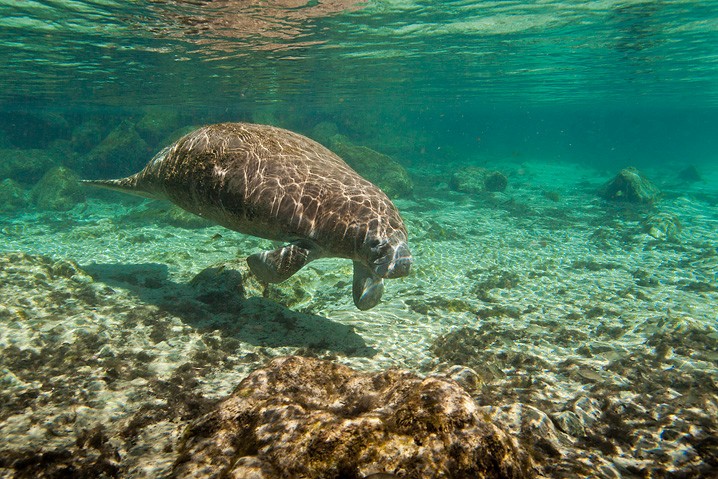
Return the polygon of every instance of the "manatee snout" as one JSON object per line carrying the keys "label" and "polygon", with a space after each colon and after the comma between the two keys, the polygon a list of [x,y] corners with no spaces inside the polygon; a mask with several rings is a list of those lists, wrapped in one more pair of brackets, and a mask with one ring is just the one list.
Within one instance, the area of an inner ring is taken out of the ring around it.
{"label": "manatee snout", "polygon": [[389,279],[403,277],[409,274],[413,260],[411,253],[405,241],[390,247],[382,257],[375,261],[375,272],[379,277]]}

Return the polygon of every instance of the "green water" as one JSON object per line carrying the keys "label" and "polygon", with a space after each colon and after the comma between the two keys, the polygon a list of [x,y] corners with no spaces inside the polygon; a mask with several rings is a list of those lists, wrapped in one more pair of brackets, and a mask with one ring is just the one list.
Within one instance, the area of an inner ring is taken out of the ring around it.
{"label": "green water", "polygon": [[[188,426],[274,357],[296,354],[335,361],[365,372],[400,367],[420,376],[449,375],[474,398],[464,403],[507,432],[532,456],[533,471],[547,478],[718,478],[718,107],[718,1],[424,1],[280,0],[0,1],[0,469],[0,477],[169,478],[178,465],[202,460],[180,449]],[[245,257],[277,245],[216,226],[167,203],[90,189],[76,179],[121,177],[139,171],[158,151],[196,126],[228,120],[278,125],[321,141],[390,194],[407,227],[414,263],[409,276],[387,280],[381,304],[361,312],[352,303],[352,262],[337,258],[318,259],[281,284],[265,286],[249,273]],[[656,195],[638,205],[604,192],[622,169],[634,166]],[[380,472],[420,479],[379,454],[373,465],[344,464],[320,477],[360,479]],[[291,460],[290,473],[266,452],[278,444],[262,444],[254,459],[267,462],[268,477],[298,477],[303,462]],[[507,188],[489,191],[482,177],[488,173]],[[362,419],[360,407],[336,421]],[[331,378],[314,378],[332,390]],[[396,444],[419,444],[406,436]]]}
{"label": "green water", "polygon": [[[1,2],[0,10],[1,105],[5,127],[12,129],[13,110],[63,111],[71,121],[90,114],[111,115],[115,120],[152,104],[184,114],[188,123],[259,117],[304,131],[326,119],[342,125],[345,133],[379,146],[381,131],[392,130],[396,135],[414,139],[391,152],[404,161],[442,162],[477,155],[528,153],[595,163],[635,162],[712,161],[717,148],[718,68],[718,2],[710,1],[480,2],[338,1],[328,2],[277,1],[273,2],[91,1]],[[38,133],[31,124],[21,124],[29,145]]]}

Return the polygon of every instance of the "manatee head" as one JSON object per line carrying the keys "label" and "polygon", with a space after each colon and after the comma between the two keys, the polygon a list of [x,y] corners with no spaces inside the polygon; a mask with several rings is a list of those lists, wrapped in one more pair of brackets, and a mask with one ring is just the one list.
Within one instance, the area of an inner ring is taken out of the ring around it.
{"label": "manatee head", "polygon": [[367,255],[368,265],[375,275],[381,278],[397,278],[406,276],[409,274],[413,259],[407,243],[406,233],[400,231],[394,231],[392,235],[386,238],[374,239],[369,242],[369,250]]}

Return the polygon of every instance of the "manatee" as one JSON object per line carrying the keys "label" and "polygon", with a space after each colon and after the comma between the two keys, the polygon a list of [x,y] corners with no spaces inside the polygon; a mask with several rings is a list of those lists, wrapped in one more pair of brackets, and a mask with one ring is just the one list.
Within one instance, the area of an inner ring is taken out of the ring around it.
{"label": "manatee", "polygon": [[286,280],[311,261],[326,256],[353,260],[353,301],[360,310],[370,309],[380,301],[384,287],[383,279],[403,277],[409,273],[413,261],[407,242],[407,230],[397,208],[383,191],[350,168],[341,158],[315,141],[291,131],[271,126],[246,123],[222,123],[202,127],[186,135],[154,156],[142,171],[126,178],[106,180],[84,180],[90,184],[155,199],[166,199],[186,210],[235,231],[284,243],[279,248],[250,255],[247,260],[252,273],[265,283],[277,283]]}

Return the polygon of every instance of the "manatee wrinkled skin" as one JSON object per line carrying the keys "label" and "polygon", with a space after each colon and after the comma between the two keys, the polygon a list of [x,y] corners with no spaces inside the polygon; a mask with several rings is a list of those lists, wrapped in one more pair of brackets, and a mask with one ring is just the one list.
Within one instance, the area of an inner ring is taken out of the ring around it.
{"label": "manatee wrinkled skin", "polygon": [[199,128],[158,153],[143,170],[129,177],[115,180],[90,180],[86,183],[157,199],[167,199],[188,211],[242,233],[288,243],[277,250],[259,252],[246,258],[252,271],[263,282],[282,282],[310,261],[323,257],[350,258],[354,263],[353,298],[357,308],[364,310],[374,307],[380,300],[383,290],[383,279],[407,276],[413,260],[407,244],[407,230],[396,207],[380,189],[356,173],[339,157],[318,143],[301,135],[272,126],[242,123],[222,123]]}

